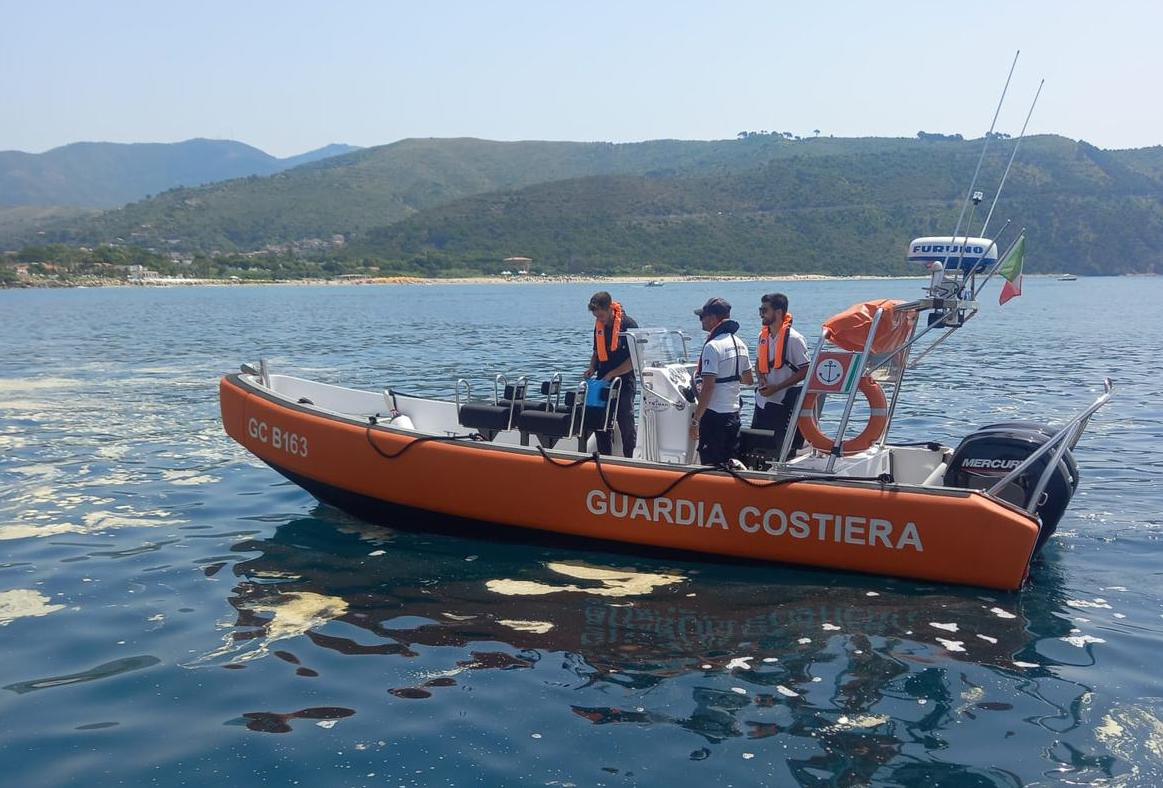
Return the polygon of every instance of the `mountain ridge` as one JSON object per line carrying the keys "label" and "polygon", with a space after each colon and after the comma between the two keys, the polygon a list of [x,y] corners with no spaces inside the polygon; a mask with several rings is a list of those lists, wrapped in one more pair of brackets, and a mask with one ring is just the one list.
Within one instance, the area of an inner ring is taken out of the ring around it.
{"label": "mountain ridge", "polygon": [[177,238],[180,247],[206,251],[245,251],[304,238],[357,234],[465,196],[516,188],[549,181],[603,174],[630,174],[659,177],[738,172],[766,164],[769,160],[797,155],[825,156],[854,151],[871,153],[956,144],[903,138],[816,138],[795,142],[771,135],[740,140],[687,141],[658,140],[636,143],[523,141],[504,142],[467,138],[444,139],[412,138],[316,162],[265,178],[238,179],[194,188],[179,188],[109,213],[94,221],[72,226],[37,227],[63,243],[91,243],[118,239],[161,245]]}
{"label": "mountain ridge", "polygon": [[[983,142],[927,135],[922,138],[812,138],[794,141],[769,135],[732,140],[593,143],[414,138],[321,159],[264,177],[251,176],[194,188],[182,187],[98,216],[48,217],[35,238],[36,243],[129,244],[174,253],[240,254],[233,264],[247,270],[264,266],[264,254],[301,254],[345,268],[445,276],[451,271],[494,272],[506,255],[533,256],[544,270],[561,273],[641,270],[643,263],[676,272],[903,273],[902,245],[914,236],[950,233]],[[1075,270],[1081,274],[1163,271],[1163,147],[1111,152],[1054,134],[1024,139],[996,217],[1013,217],[1040,237],[1030,270]],[[1015,141],[1000,138],[992,144],[978,188],[992,196]]]}
{"label": "mountain ridge", "polygon": [[75,142],[37,154],[14,151],[0,151],[0,206],[68,207],[110,209],[183,185],[194,186],[253,175],[267,175],[334,155],[342,155],[357,149],[352,146],[335,144],[294,156],[280,159],[252,146],[237,141],[195,138],[175,143],[133,143]]}

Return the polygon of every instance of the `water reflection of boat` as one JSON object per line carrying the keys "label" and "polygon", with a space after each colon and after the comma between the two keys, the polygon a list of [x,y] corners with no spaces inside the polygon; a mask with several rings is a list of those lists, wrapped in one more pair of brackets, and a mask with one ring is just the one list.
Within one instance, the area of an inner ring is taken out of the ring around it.
{"label": "water reflection of boat", "polygon": [[1076,281],[1078,276],[1069,273],[1065,273],[1058,277],[1058,281]]}
{"label": "water reflection of boat", "polygon": [[[446,539],[434,547],[421,536],[347,521],[340,532],[313,518],[282,525],[272,539],[242,542],[234,550],[261,553],[235,566],[242,579],[229,602],[239,610],[239,627],[254,627],[276,612],[280,600],[300,606],[285,617],[279,631],[294,631],[286,622],[310,603],[305,621],[331,617],[371,630],[386,641],[377,653],[407,654],[422,646],[470,646],[477,642],[501,642],[522,649],[579,653],[591,667],[615,673],[635,669],[656,679],[715,668],[748,656],[744,669],[761,671],[765,656],[804,651],[803,637],[822,644],[833,638],[874,639],[906,663],[923,664],[936,650],[945,658],[1008,667],[1028,640],[1027,624],[1014,600],[988,602],[970,592],[929,590],[922,598],[909,586],[898,589],[873,580],[835,585],[812,571],[757,566],[690,564],[639,558],[631,568],[622,564],[631,557],[578,559],[575,552],[551,547],[470,543],[483,554],[465,562],[461,541]],[[312,635],[317,645],[348,653],[357,647],[343,640]],[[239,648],[252,648],[263,641],[250,636],[238,640]],[[762,598],[754,593],[757,582],[765,589]]]}
{"label": "water reflection of boat", "polygon": [[398,699],[415,700],[482,684],[473,675],[485,670],[492,690],[528,685],[523,677],[501,678],[505,672],[538,671],[539,684],[570,688],[544,697],[565,713],[595,725],[668,726],[690,731],[710,745],[727,739],[784,736],[783,742],[825,743],[828,754],[803,765],[860,778],[843,784],[863,784],[916,736],[995,730],[991,712],[1015,706],[1014,715],[1037,717],[1048,710],[1035,685],[1046,669],[1022,666],[1040,637],[1061,637],[1071,630],[1052,572],[1040,577],[1037,621],[1026,617],[1026,597],[989,598],[964,589],[928,589],[857,577],[844,584],[831,583],[818,572],[753,565],[677,564],[644,558],[624,567],[623,558],[591,553],[583,563],[572,550],[450,539],[368,526],[323,508],[317,515],[281,525],[270,537],[239,542],[233,549],[247,557],[232,568],[237,578],[228,600],[238,615],[208,663],[241,669],[251,658],[270,655],[290,664],[304,677],[333,662],[313,649],[347,657],[343,682],[378,684]]}

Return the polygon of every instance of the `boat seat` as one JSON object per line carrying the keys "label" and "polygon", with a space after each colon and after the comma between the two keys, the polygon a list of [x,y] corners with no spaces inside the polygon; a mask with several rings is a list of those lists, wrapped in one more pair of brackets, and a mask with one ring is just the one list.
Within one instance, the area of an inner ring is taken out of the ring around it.
{"label": "boat seat", "polygon": [[459,413],[459,422],[462,426],[476,429],[502,431],[510,429],[510,422],[512,417],[521,412],[521,405],[516,402],[507,402],[503,400],[499,404],[477,403],[467,403],[461,406]]}
{"label": "boat seat", "polygon": [[564,403],[556,406],[549,402],[541,407],[527,406],[516,418],[515,425],[522,433],[536,435],[540,444],[551,448],[559,439],[573,436],[581,426],[580,419],[575,414],[579,404],[577,392],[569,391],[564,394]]}
{"label": "boat seat", "polygon": [[479,431],[487,440],[493,440],[499,432],[512,429],[517,418],[527,405],[525,398],[525,385],[505,385],[504,396],[493,403],[466,403],[460,406],[458,413],[458,420],[461,426]]}
{"label": "boat seat", "polygon": [[541,382],[540,389],[541,394],[547,398],[547,405],[551,399],[559,395],[561,388],[561,377],[559,373],[550,380]]}
{"label": "boat seat", "polygon": [[778,444],[775,439],[776,435],[775,431],[762,429],[742,428],[739,433],[739,455],[746,466],[754,470],[765,470],[768,463],[776,459],[780,451],[782,441]]}

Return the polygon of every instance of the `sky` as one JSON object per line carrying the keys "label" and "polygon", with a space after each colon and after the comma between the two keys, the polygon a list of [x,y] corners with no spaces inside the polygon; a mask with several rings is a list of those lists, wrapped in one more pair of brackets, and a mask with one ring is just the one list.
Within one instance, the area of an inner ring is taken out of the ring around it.
{"label": "sky", "polygon": [[369,147],[412,137],[613,141],[733,138],[740,131],[787,131],[799,136],[914,136],[918,130],[978,137],[988,130],[1016,50],[1022,50],[996,129],[1017,135],[1041,79],[1047,80],[1027,133],[1058,133],[1108,149],[1163,145],[1163,44],[1163,2],[976,0],[972,2],[805,2],[759,1],[483,2],[322,2],[248,0],[180,2],[0,0],[0,149],[37,153],[76,141],[174,142],[197,137],[240,140],[282,158],[336,142]]}

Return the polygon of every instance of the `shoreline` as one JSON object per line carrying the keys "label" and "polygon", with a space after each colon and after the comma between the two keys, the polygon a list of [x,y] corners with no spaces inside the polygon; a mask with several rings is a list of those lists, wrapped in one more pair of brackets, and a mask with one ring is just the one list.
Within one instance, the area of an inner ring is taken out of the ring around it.
{"label": "shoreline", "polygon": [[[114,287],[209,287],[419,285],[428,286],[455,285],[513,285],[596,284],[649,286],[652,281],[658,286],[697,282],[773,282],[838,281],[925,280],[929,275],[877,275],[867,274],[845,275],[802,274],[766,275],[731,275],[703,274],[689,275],[634,276],[628,275],[592,276],[551,275],[547,276],[487,276],[432,278],[405,276],[373,277],[355,277],[343,279],[247,280],[209,279],[174,279],[162,278],[132,281],[94,278],[69,281],[50,280],[21,282],[0,286],[0,290],[101,288]],[[1024,275],[1028,278],[1057,279],[1061,274],[1040,273]],[[1156,276],[1152,274],[1125,274],[1121,276]]]}
{"label": "shoreline", "polygon": [[430,286],[453,285],[520,285],[583,284],[636,285],[647,286],[652,282],[662,285],[695,282],[817,281],[923,279],[928,276],[919,276],[790,274],[777,276],[721,275],[708,274],[704,275],[676,275],[651,277],[622,275],[604,276],[576,276],[562,275],[540,276],[489,276],[424,278],[408,276],[364,277],[341,279],[254,280],[200,279],[176,279],[162,278],[132,281],[108,279],[80,279],[73,281],[48,280],[20,282],[0,289],[61,289],[123,287],[211,287],[417,285]]}

